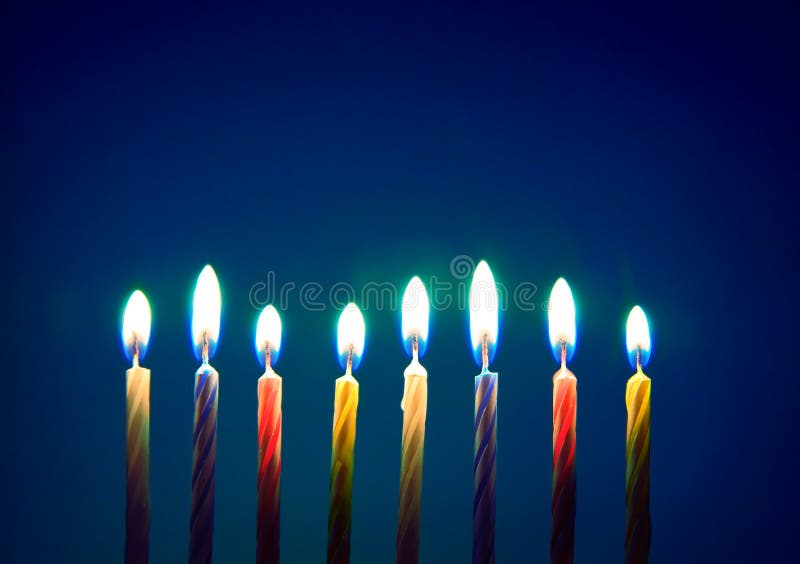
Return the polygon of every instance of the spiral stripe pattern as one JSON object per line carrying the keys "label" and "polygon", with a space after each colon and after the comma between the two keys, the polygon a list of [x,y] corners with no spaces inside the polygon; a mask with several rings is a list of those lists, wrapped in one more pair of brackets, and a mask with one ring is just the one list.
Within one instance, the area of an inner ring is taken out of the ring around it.
{"label": "spiral stripe pattern", "polygon": [[484,372],[475,378],[474,466],[473,539],[473,564],[486,564],[495,562],[495,521],[496,503],[495,480],[497,401],[497,373]]}
{"label": "spiral stripe pattern", "polygon": [[206,564],[212,562],[214,514],[215,470],[218,391],[218,373],[210,366],[206,364],[197,371],[195,385],[195,409],[193,443],[192,499],[190,521],[190,539],[189,560],[190,564]]}
{"label": "spiral stripe pattern", "polygon": [[651,527],[649,501],[650,471],[650,405],[651,379],[639,372],[629,380],[626,390],[626,402],[628,415],[626,449],[626,535],[625,539],[626,563],[632,564],[647,563],[651,538]]}
{"label": "spiral stripe pattern", "polygon": [[257,513],[257,564],[278,564],[280,555],[279,541],[280,537],[280,493],[281,471],[282,421],[282,379],[277,376],[263,377],[259,378],[258,387],[258,475],[257,488],[258,492]]}
{"label": "spiral stripe pattern", "polygon": [[404,413],[403,424],[398,522],[396,545],[396,563],[401,564],[416,564],[419,558],[419,540],[423,462],[426,414],[427,410],[427,376],[411,375],[406,377],[403,404]]}
{"label": "spiral stripe pattern", "polygon": [[126,372],[127,399],[126,403],[127,425],[126,479],[127,486],[126,497],[126,519],[125,560],[126,564],[146,564],[149,558],[150,501],[149,482],[150,370],[135,366]]}
{"label": "spiral stripe pattern", "polygon": [[552,513],[552,525],[550,555],[552,564],[569,564],[573,562],[576,490],[575,465],[576,434],[577,381],[572,373],[567,372],[554,378],[553,415],[553,454]]}
{"label": "spiral stripe pattern", "polygon": [[327,563],[348,563],[350,559],[351,506],[354,459],[354,450],[359,386],[353,377],[344,376],[336,380],[334,419],[332,441],[332,457],[330,483],[330,500],[328,530]]}

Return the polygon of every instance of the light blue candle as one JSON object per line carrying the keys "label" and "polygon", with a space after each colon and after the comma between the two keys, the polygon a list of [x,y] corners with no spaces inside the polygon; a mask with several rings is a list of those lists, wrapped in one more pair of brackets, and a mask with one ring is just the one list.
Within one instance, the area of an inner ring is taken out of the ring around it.
{"label": "light blue candle", "polygon": [[471,286],[469,298],[470,312],[470,332],[473,355],[482,370],[475,378],[474,426],[474,466],[473,537],[473,564],[494,563],[496,497],[495,492],[496,470],[497,391],[498,385],[498,373],[489,371],[489,364],[495,355],[498,332],[498,320],[499,300],[493,276],[486,262],[482,260],[476,267]]}

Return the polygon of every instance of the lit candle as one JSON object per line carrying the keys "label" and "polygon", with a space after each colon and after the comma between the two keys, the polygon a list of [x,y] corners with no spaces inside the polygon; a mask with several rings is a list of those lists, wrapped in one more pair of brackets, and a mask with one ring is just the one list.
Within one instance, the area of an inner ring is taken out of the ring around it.
{"label": "lit candle", "polygon": [[150,503],[149,480],[150,374],[150,370],[139,365],[147,350],[151,324],[151,312],[147,298],[139,289],[130,296],[125,309],[122,331],[122,342],[127,359],[132,362],[132,367],[126,371],[126,404],[127,426],[126,475],[126,517],[125,562],[129,564],[148,563],[149,555]]}
{"label": "lit candle", "polygon": [[190,521],[190,537],[189,560],[191,564],[212,562],[214,514],[215,474],[218,386],[219,374],[208,362],[215,352],[219,335],[221,304],[220,287],[215,273],[211,265],[206,265],[199,275],[194,295],[192,326],[192,334],[195,357],[203,363],[195,374],[195,404],[193,446],[192,497]]}
{"label": "lit candle", "polygon": [[401,407],[403,414],[398,522],[396,542],[396,563],[418,563],[423,459],[428,390],[426,369],[419,363],[419,357],[423,355],[427,344],[429,307],[429,301],[425,287],[420,278],[415,276],[411,279],[404,293],[402,304],[402,336],[407,352],[413,359],[404,372],[405,385]]}
{"label": "lit candle", "polygon": [[473,548],[472,559],[474,564],[494,563],[495,525],[495,481],[497,398],[498,373],[489,372],[489,364],[495,355],[498,333],[498,314],[499,304],[497,291],[492,273],[486,261],[481,261],[476,267],[471,284],[469,298],[471,344],[474,358],[482,370],[475,378],[474,425],[474,463]]}
{"label": "lit candle", "polygon": [[631,311],[627,319],[626,336],[628,354],[636,373],[628,380],[626,390],[627,421],[626,444],[626,533],[625,541],[626,563],[647,563],[651,537],[651,527],[649,505],[650,461],[650,406],[651,380],[641,371],[650,358],[651,344],[648,322],[643,310],[637,305]]}
{"label": "lit candle", "polygon": [[552,524],[550,553],[552,563],[573,563],[576,482],[575,473],[577,391],[577,381],[574,375],[567,369],[566,362],[573,355],[576,339],[575,306],[570,288],[563,278],[559,278],[551,291],[548,310],[550,343],[557,360],[561,363],[560,369],[553,375],[553,464],[552,487]]}
{"label": "lit candle", "polygon": [[327,558],[327,563],[347,563],[350,558],[351,507],[352,486],[354,465],[354,452],[359,386],[351,371],[358,367],[363,352],[365,337],[365,323],[362,315],[356,304],[350,303],[340,315],[338,326],[338,354],[341,367],[345,370],[345,374],[336,380],[332,441]]}
{"label": "lit candle", "polygon": [[258,357],[265,369],[264,374],[258,379],[258,416],[257,545],[256,560],[258,564],[279,563],[281,458],[282,436],[282,378],[271,368],[277,361],[281,345],[281,319],[275,307],[269,304],[261,313],[258,320],[255,344]]}

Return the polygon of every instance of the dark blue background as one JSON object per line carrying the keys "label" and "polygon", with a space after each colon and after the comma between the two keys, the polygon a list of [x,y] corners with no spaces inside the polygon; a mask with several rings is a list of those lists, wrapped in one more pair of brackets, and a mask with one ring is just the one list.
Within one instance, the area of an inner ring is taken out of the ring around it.
{"label": "dark blue background", "polygon": [[[412,274],[449,279],[449,260],[460,253],[487,259],[503,283],[534,282],[543,301],[557,276],[567,276],[578,301],[580,341],[571,366],[579,379],[577,561],[622,561],[624,526],[624,386],[630,371],[622,346],[625,314],[637,302],[651,314],[657,349],[648,371],[653,379],[652,561],[786,561],[795,546],[798,463],[793,416],[797,246],[793,190],[798,189],[797,18],[788,9],[651,11],[607,8],[556,14],[551,8],[306,8],[293,13],[272,9],[220,11],[187,3],[169,8],[3,7],[3,31],[3,268],[6,320],[2,325],[3,549],[12,562],[121,562],[124,531],[124,360],[119,344],[120,313],[127,295],[138,286],[148,294],[155,316],[147,365],[152,372],[152,561],[179,562],[187,555],[194,359],[187,335],[195,276],[207,261],[215,265],[223,290],[223,330],[214,363],[221,373],[215,550],[218,562],[246,562],[255,557],[256,381],[261,371],[251,347],[257,313],[248,302],[249,288],[275,270],[278,283],[388,281],[403,287]],[[500,371],[497,548],[499,562],[547,561],[550,523],[551,375],[556,367],[546,343],[546,316],[539,306],[533,313],[512,309],[501,319],[503,335],[493,367]],[[294,299],[284,313],[284,350],[277,370],[284,376],[284,459],[282,549],[285,563],[321,561],[325,553],[333,382],[340,373],[333,348],[336,311],[305,312]],[[430,376],[421,547],[423,561],[468,562],[471,548],[473,363],[467,343],[467,314],[454,307],[435,314],[426,363]],[[394,555],[404,357],[396,311],[366,311],[368,342],[362,366],[353,514],[353,562],[390,562]]]}

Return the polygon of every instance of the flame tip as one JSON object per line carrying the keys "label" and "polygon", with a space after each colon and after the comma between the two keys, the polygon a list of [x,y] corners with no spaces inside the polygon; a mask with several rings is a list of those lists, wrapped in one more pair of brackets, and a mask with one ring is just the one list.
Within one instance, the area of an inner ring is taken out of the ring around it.
{"label": "flame tip", "polygon": [[125,355],[128,360],[136,361],[140,360],[145,356],[150,337],[152,316],[150,305],[146,295],[141,290],[137,289],[129,296],[124,310],[121,336]]}
{"label": "flame tip", "polygon": [[352,368],[355,369],[359,364],[364,349],[365,335],[366,329],[363,315],[358,307],[355,303],[351,302],[344,308],[340,314],[337,329],[337,348],[340,365],[345,368],[348,357],[352,357]]}
{"label": "flame tip", "polygon": [[481,260],[475,268],[469,292],[470,324],[470,337],[474,358],[479,365],[483,366],[483,349],[485,339],[488,351],[488,361],[491,362],[495,354],[498,337],[499,325],[499,310],[500,306],[496,283],[492,272],[486,260]]}
{"label": "flame tip", "polygon": [[424,354],[429,328],[430,303],[426,288],[420,277],[414,275],[407,285],[403,295],[401,307],[401,335],[406,347],[407,353],[411,355],[411,339],[416,336],[419,345],[418,350],[420,355]]}
{"label": "flame tip", "polygon": [[271,304],[265,307],[260,313],[257,322],[255,340],[255,345],[257,357],[262,366],[266,366],[266,356],[268,352],[270,356],[270,364],[276,364],[281,349],[282,337],[282,321],[278,310]]}
{"label": "flame tip", "polygon": [[648,319],[646,313],[639,305],[635,305],[629,313],[626,323],[626,346],[630,361],[633,367],[637,369],[647,365],[651,356],[652,342]]}
{"label": "flame tip", "polygon": [[[193,302],[192,329],[192,339],[197,359],[206,361],[213,356],[219,335],[221,311],[221,292],[219,282],[216,274],[212,266],[208,264],[203,267],[196,281]],[[203,351],[205,341],[208,341],[208,353],[206,358]]]}
{"label": "flame tip", "polygon": [[554,284],[550,294],[548,313],[548,327],[550,344],[557,361],[568,360],[574,352],[577,337],[576,322],[576,308],[571,288],[564,277],[559,277]]}

